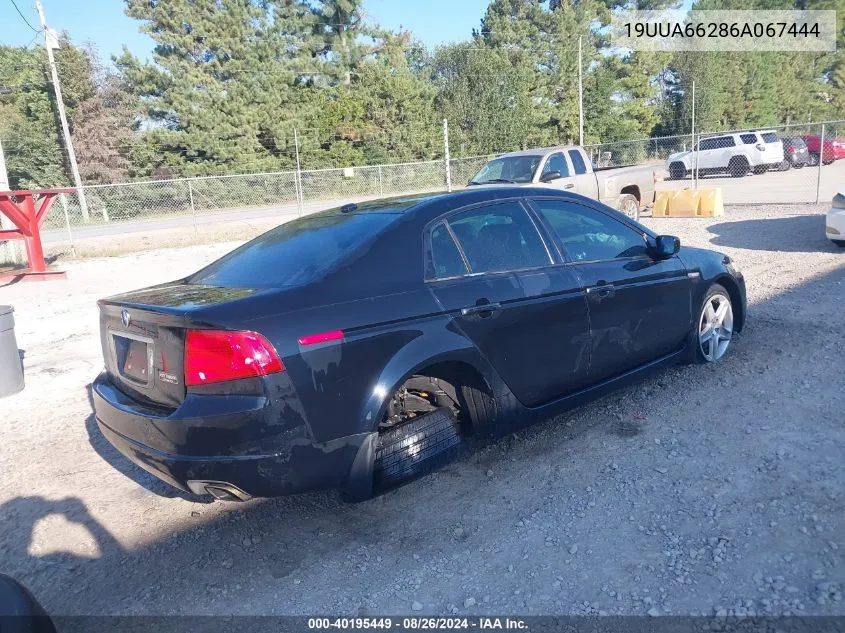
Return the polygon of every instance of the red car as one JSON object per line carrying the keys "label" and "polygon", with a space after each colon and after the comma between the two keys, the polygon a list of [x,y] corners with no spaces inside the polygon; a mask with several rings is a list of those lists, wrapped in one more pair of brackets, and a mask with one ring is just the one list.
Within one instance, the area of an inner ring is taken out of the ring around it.
{"label": "red car", "polygon": [[[829,164],[839,159],[845,158],[845,140],[841,139],[824,140],[823,164]],[[809,165],[818,165],[820,155],[822,154],[821,149],[821,137],[814,135],[808,135],[800,137],[805,141],[810,153]]]}

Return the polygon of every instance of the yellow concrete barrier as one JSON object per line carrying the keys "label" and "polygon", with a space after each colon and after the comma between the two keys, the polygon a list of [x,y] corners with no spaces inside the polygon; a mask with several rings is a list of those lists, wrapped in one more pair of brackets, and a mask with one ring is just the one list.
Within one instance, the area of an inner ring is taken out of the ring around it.
{"label": "yellow concrete barrier", "polygon": [[709,217],[722,216],[724,212],[721,189],[715,188],[713,189],[703,189],[661,190],[656,192],[655,203],[653,209],[653,217]]}
{"label": "yellow concrete barrier", "polygon": [[670,197],[673,192],[668,190],[658,190],[656,193],[655,200],[652,212],[653,217],[665,217],[667,214],[668,203]]}
{"label": "yellow concrete barrier", "polygon": [[700,198],[700,190],[692,189],[682,189],[674,192],[670,198],[667,210],[667,214],[671,217],[696,217]]}
{"label": "yellow concrete barrier", "polygon": [[698,211],[698,216],[711,217],[722,216],[724,211],[721,188],[708,189],[701,190],[701,196]]}

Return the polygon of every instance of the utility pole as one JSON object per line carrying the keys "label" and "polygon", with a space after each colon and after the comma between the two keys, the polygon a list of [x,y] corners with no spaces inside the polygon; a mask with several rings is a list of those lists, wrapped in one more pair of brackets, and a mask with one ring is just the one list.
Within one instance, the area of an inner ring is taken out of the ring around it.
{"label": "utility pole", "polygon": [[77,193],[81,211],[84,221],[88,223],[89,215],[87,203],[82,185],[75,153],[65,112],[59,79],[52,49],[59,47],[55,32],[47,26],[41,2],[36,0],[35,7],[39,15],[40,22],[44,36],[44,43],[47,54],[58,111],[72,174]]}
{"label": "utility pole", "polygon": [[[17,240],[10,240],[0,244],[0,262],[6,261],[15,264],[23,262],[22,243]],[[0,191],[5,191],[10,190],[10,186],[7,173],[4,152],[1,138],[0,140]],[[15,229],[16,227],[12,221],[4,215],[0,214],[0,230],[4,230]]]}
{"label": "utility pole", "polygon": [[584,144],[584,124],[583,101],[583,83],[582,42],[582,37],[579,36],[578,47],[578,82],[579,104],[579,144],[582,148]]}

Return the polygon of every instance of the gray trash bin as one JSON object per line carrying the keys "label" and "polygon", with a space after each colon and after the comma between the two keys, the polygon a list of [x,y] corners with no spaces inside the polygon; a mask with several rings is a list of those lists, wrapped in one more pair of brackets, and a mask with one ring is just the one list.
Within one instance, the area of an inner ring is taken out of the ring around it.
{"label": "gray trash bin", "polygon": [[13,310],[11,306],[0,305],[0,397],[4,397],[21,391],[24,387],[24,378],[22,365],[15,336]]}

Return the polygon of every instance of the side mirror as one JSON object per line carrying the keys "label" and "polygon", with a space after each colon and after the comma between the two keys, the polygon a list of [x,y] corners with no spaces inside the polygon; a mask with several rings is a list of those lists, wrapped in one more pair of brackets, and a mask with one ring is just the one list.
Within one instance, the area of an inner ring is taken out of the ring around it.
{"label": "side mirror", "polygon": [[659,235],[650,246],[651,254],[655,259],[661,260],[668,259],[677,254],[680,248],[680,240],[678,237],[669,235]]}
{"label": "side mirror", "polygon": [[540,178],[540,182],[546,183],[562,178],[562,174],[559,170],[555,170],[543,174]]}

